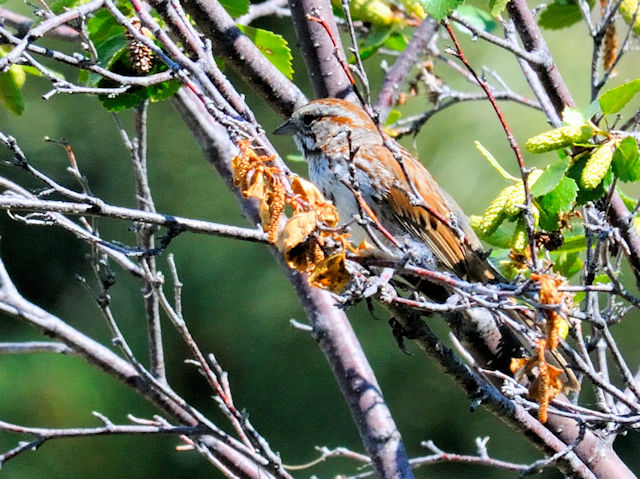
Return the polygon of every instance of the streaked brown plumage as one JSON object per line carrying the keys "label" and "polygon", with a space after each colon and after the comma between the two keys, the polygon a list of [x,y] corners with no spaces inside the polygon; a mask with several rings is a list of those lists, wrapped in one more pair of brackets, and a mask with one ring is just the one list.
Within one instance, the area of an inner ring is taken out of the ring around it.
{"label": "streaked brown plumage", "polygon": [[[290,120],[281,126],[275,133],[294,134],[294,139],[309,163],[310,178],[337,207],[344,223],[362,213],[354,195],[353,183],[357,181],[357,189],[385,228],[400,242],[407,245],[424,265],[453,272],[469,280],[485,281],[494,277],[490,266],[483,258],[481,244],[458,205],[438,184],[422,164],[391,138],[385,137],[364,110],[346,101],[331,98],[313,101],[296,111]],[[388,249],[385,254],[398,257],[406,253],[378,233],[375,238]],[[355,244],[370,237],[374,227],[368,231],[354,224],[351,229]],[[403,166],[397,161],[396,156],[402,159]],[[407,175],[411,178],[413,185],[408,182]],[[384,144],[392,145],[393,151]]]}
{"label": "streaked brown plumage", "polygon": [[[377,246],[374,254],[384,257],[402,258],[409,254],[413,262],[424,267],[453,273],[466,280],[476,282],[487,282],[497,279],[497,274],[483,253],[481,243],[470,226],[467,218],[452,197],[445,192],[421,163],[395,141],[380,131],[371,118],[362,108],[343,100],[328,98],[313,101],[295,111],[290,119],[276,130],[276,134],[291,134],[308,162],[310,178],[336,206],[343,224],[349,224],[353,242],[358,245],[364,239]],[[470,322],[492,321],[495,328],[502,329],[491,315],[481,308],[472,308],[465,313]],[[565,368],[571,388],[575,387],[575,376]],[[434,294],[426,288],[425,293],[442,298],[442,287]],[[556,361],[566,367],[566,362],[561,358]],[[375,221],[361,221],[371,215]],[[530,324],[530,320],[519,318]]]}

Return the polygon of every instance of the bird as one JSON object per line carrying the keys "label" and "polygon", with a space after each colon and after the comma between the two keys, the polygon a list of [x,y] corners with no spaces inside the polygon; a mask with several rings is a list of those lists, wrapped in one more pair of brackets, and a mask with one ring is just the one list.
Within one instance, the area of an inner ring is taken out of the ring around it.
{"label": "bird", "polygon": [[[481,242],[469,223],[469,219],[451,196],[443,189],[420,161],[384,132],[365,109],[351,102],[335,98],[324,98],[309,102],[295,110],[289,119],[275,130],[275,134],[290,135],[308,163],[309,178],[336,207],[342,224],[349,226],[352,241],[357,244],[364,240],[374,245],[367,253],[379,257],[400,260],[407,258],[417,266],[441,272],[447,272],[467,281],[485,283],[505,281],[489,261]],[[470,308],[465,316],[478,324],[490,322],[501,331],[502,341],[510,344],[502,359],[500,369],[508,369],[509,356],[521,354],[520,341],[483,308]],[[421,292],[442,302],[452,293],[445,288],[432,284],[423,284]],[[567,367],[564,358],[556,360],[565,370],[565,382],[570,390],[577,387],[575,376]],[[531,318],[518,318],[531,326]]]}
{"label": "bird", "polygon": [[[366,239],[380,246],[382,256],[399,258],[411,251],[417,264],[457,274],[460,278],[472,281],[487,281],[497,278],[494,269],[486,260],[482,245],[461,209],[450,195],[444,191],[425,167],[403,147],[379,129],[369,114],[362,108],[350,102],[335,98],[328,98],[313,101],[296,110],[288,121],[275,130],[275,134],[290,134],[308,162],[310,179],[336,207],[343,221],[362,217],[362,207],[358,194],[386,230],[382,232],[362,221],[352,221],[350,234],[353,242],[357,244]],[[390,240],[386,233],[397,241]]]}

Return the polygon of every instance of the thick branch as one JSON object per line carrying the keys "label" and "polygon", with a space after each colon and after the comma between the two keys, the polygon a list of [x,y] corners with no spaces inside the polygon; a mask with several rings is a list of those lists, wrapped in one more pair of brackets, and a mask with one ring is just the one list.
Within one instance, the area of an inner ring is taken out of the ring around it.
{"label": "thick branch", "polygon": [[[296,34],[314,92],[317,98],[334,97],[355,100],[353,88],[338,58],[345,58],[344,50],[340,43],[340,39],[331,4],[328,0],[290,0],[289,5]],[[336,50],[329,38],[329,34],[321,23],[308,20],[310,15],[323,20],[330,29],[334,39],[338,45]]]}
{"label": "thick branch", "polygon": [[[292,270],[285,264],[281,254],[274,252],[297,293],[312,325],[314,335],[331,366],[343,394],[346,399],[365,446],[380,476],[386,478],[413,478],[400,435],[383,398],[374,374],[344,312],[336,307],[330,293],[311,287],[303,276]],[[213,122],[202,105],[185,89],[181,89],[173,102],[200,144],[206,159],[211,162],[236,195],[247,218],[254,223],[259,223],[259,215],[255,203],[244,198],[233,184],[229,163],[230,155],[234,148],[223,128]]]}
{"label": "thick branch", "polygon": [[544,87],[547,94],[557,112],[561,113],[565,107],[575,105],[568,89],[554,62],[534,16],[524,0],[511,0],[507,5],[507,11],[513,20],[516,29],[526,50],[537,55],[541,61],[529,64],[537,74]]}
{"label": "thick branch", "polygon": [[567,451],[557,465],[567,473],[572,472],[575,477],[590,478],[596,478],[583,461],[567,448],[567,444],[559,439],[547,429],[524,408],[503,395],[499,390],[460,361],[453,351],[443,344],[423,321],[404,308],[388,305],[409,337],[415,340],[420,349],[435,360],[442,369],[463,389],[474,404],[481,404],[503,421],[529,438],[533,443],[547,454],[553,454]]}
{"label": "thick branch", "polygon": [[306,98],[300,90],[267,60],[260,50],[238,29],[234,21],[217,0],[184,0],[185,8],[208,38],[212,39],[214,53],[222,58],[260,95],[276,110],[284,116],[289,116],[295,108],[307,102]]}

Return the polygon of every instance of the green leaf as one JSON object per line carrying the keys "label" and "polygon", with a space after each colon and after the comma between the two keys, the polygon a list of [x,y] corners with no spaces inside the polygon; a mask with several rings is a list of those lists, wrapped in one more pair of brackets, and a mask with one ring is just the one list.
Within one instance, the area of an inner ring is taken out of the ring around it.
{"label": "green leaf", "polygon": [[570,278],[582,270],[583,264],[579,252],[561,252],[560,254],[556,255],[552,253],[552,257],[554,260],[553,270],[567,278]]}
{"label": "green leaf", "polygon": [[586,239],[584,234],[580,234],[567,237],[565,236],[563,244],[555,253],[567,253],[580,252],[586,250]]}
{"label": "green leaf", "polygon": [[[124,35],[116,35],[99,44],[96,45],[96,50],[98,54],[98,64],[108,69],[109,69],[122,57],[126,50],[127,45],[127,41]],[[91,86],[96,86],[102,79],[101,75],[94,74],[90,74],[88,84]]]}
{"label": "green leaf", "polygon": [[612,161],[613,172],[617,178],[624,182],[634,182],[640,180],[640,161],[637,143],[633,137],[629,136],[622,141],[614,153]]}
{"label": "green leaf", "polygon": [[510,248],[498,248],[491,251],[490,258],[492,264],[496,265],[501,273],[507,280],[512,280],[522,272],[514,265],[511,255],[511,249]]}
{"label": "green leaf", "polygon": [[[110,68],[116,61],[120,59],[126,49],[127,43],[125,35],[125,28],[117,23],[116,19],[107,10],[99,10],[88,22],[88,27],[90,39],[94,42],[98,56],[98,64],[103,67]],[[79,75],[79,81],[89,86],[97,86],[103,78],[100,75],[83,71]]]}
{"label": "green leaf", "polygon": [[[43,77],[44,76],[42,72],[36,68],[32,66],[27,65],[23,65],[22,67],[25,73],[27,73],[33,76],[39,77]],[[58,74],[59,76],[63,78],[62,75]]]}
{"label": "green leaf", "polygon": [[480,231],[476,231],[479,235],[483,241],[494,247],[506,249],[510,249],[512,241],[513,233],[513,228],[510,228],[504,225],[500,225],[494,232],[489,235],[482,235]]}
{"label": "green leaf", "polygon": [[105,109],[111,112],[119,112],[126,109],[134,107],[138,105],[148,98],[148,93],[146,88],[137,88],[133,87],[126,92],[113,97],[106,95],[99,95],[99,99]]}
{"label": "green leaf", "polygon": [[621,190],[622,189],[617,188],[617,192],[618,192],[626,207],[630,212],[634,210],[637,202],[637,199],[634,198],[628,195]]}
{"label": "green leaf", "polygon": [[402,33],[397,31],[392,31],[385,41],[384,44],[386,47],[392,50],[401,52],[405,50],[408,44],[408,40],[406,36]]}
{"label": "green leaf", "polygon": [[240,25],[237,27],[246,35],[247,35],[258,48],[276,68],[288,78],[291,79],[293,75],[292,60],[291,52],[286,41],[282,36],[266,30]]}
{"label": "green leaf", "polygon": [[[385,46],[390,49],[397,51],[405,51],[408,41],[404,34],[393,30],[387,27],[378,27],[374,26],[371,31],[366,37],[359,50],[361,59],[364,60],[370,57],[378,51],[381,47]],[[354,58],[350,59],[350,63],[355,63]]]}
{"label": "green leaf", "polygon": [[572,210],[575,199],[576,200],[578,189],[578,184],[571,178],[563,177],[553,190],[537,199],[536,202],[540,210],[540,227],[547,231],[553,231],[558,229],[560,216]]}
{"label": "green leaf", "polygon": [[534,198],[545,195],[555,189],[562,179],[570,164],[570,158],[563,158],[547,166],[541,175],[531,188],[531,193]]}
{"label": "green leaf", "polygon": [[12,64],[6,72],[0,73],[0,103],[7,109],[16,115],[20,115],[24,112],[25,104],[22,89],[25,79],[25,72],[21,65]]}
{"label": "green leaf", "polygon": [[[95,45],[98,56],[98,64],[114,72],[126,75],[138,75],[131,65],[127,51],[127,41],[124,27],[118,24],[114,17],[109,12],[102,10],[89,20],[88,26],[90,37]],[[180,86],[179,80],[172,80],[147,87],[137,86],[132,86],[122,94],[116,96],[100,95],[99,99],[104,107],[110,111],[116,112],[136,106],[148,99],[153,102],[165,100],[173,96]],[[93,73],[81,72],[79,80],[90,86],[109,87],[117,86],[110,80]],[[157,73],[168,69],[165,65],[157,62],[150,73]],[[125,3],[123,7],[129,7]]]}
{"label": "green leaf", "polygon": [[171,98],[180,87],[180,82],[177,80],[172,80],[147,87],[133,87],[121,94],[114,97],[100,94],[99,98],[102,104],[108,111],[117,112],[137,106],[144,101],[148,99],[153,102],[162,101]]}
{"label": "green leaf", "polygon": [[170,99],[178,90],[181,84],[179,80],[176,79],[149,86],[147,88],[149,99],[153,102],[158,102]]}
{"label": "green leaf", "polygon": [[[0,72],[0,104],[13,113],[20,116],[24,111],[25,106],[22,88],[26,79],[25,69],[21,65],[13,64],[4,72]],[[0,59],[6,56],[10,47],[4,47],[0,46]]]}
{"label": "green leaf", "polygon": [[249,9],[249,0],[221,0],[220,2],[223,7],[231,17],[236,18],[247,13]]}
{"label": "green leaf", "polygon": [[[89,85],[90,83],[90,74],[89,72],[85,70],[81,70],[78,75],[78,83],[85,85]],[[96,82],[98,81],[99,77],[98,75],[94,75],[96,78]]]}
{"label": "green leaf", "polygon": [[548,5],[546,9],[541,14],[538,23],[541,27],[552,30],[560,29],[568,27],[582,20],[582,15],[577,4],[573,2],[570,3],[557,1]]}
{"label": "green leaf", "polygon": [[399,110],[393,109],[391,109],[388,114],[386,120],[385,125],[389,125],[394,123],[399,120],[402,116],[402,114]]}
{"label": "green leaf", "polygon": [[603,113],[602,112],[598,99],[594,99],[588,106],[581,110],[584,118],[590,119],[595,116]]}
{"label": "green leaf", "polygon": [[378,51],[385,43],[389,38],[391,34],[391,29],[387,28],[373,27],[369,34],[365,36],[365,40],[359,49],[361,61],[370,57]]}
{"label": "green leaf", "polygon": [[490,14],[495,17],[496,17],[504,11],[509,0],[490,0],[489,5],[490,10]]}
{"label": "green leaf", "polygon": [[[476,7],[468,5],[462,5],[455,11],[477,29],[486,32],[490,32],[497,27],[497,22],[489,13]],[[468,29],[456,24],[457,27],[462,31],[466,33],[471,33]]]}
{"label": "green leaf", "polygon": [[93,17],[89,19],[87,26],[91,40],[97,45],[112,37],[124,34],[126,28],[119,24],[109,11],[105,10],[99,10]]}
{"label": "green leaf", "polygon": [[74,8],[78,6],[89,2],[91,0],[60,0],[53,2],[50,6],[51,10],[57,15],[65,12],[66,10]]}
{"label": "green leaf", "polygon": [[640,90],[640,79],[637,79],[611,89],[602,94],[599,98],[599,104],[604,115],[616,113],[622,109]]}
{"label": "green leaf", "polygon": [[422,0],[426,12],[433,17],[439,22],[464,2],[464,0]]}
{"label": "green leaf", "polygon": [[[38,69],[34,67],[26,65],[21,66],[26,73],[38,77],[44,77],[44,74]],[[66,79],[63,74],[57,71],[52,70],[48,68],[44,67],[45,70],[50,74],[62,80]]]}
{"label": "green leaf", "polygon": [[[117,0],[116,5],[119,11],[123,14],[129,18],[137,15],[130,0]],[[162,20],[161,16],[154,10],[152,10],[149,12],[153,18],[154,18],[161,28],[164,28],[166,25]]]}
{"label": "green leaf", "polygon": [[501,176],[507,180],[512,181],[521,181],[509,173],[502,167],[496,158],[492,155],[490,151],[485,148],[479,141],[474,141],[474,144],[483,156],[497,171]]}

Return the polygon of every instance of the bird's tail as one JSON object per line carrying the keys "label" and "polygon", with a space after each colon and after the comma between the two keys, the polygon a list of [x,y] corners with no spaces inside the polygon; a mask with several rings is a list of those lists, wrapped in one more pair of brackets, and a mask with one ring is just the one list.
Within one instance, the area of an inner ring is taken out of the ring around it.
{"label": "bird's tail", "polygon": [[[534,316],[530,311],[515,309],[492,310],[482,307],[473,307],[455,310],[452,306],[452,311],[443,315],[453,333],[480,367],[501,371],[509,375],[514,375],[512,368],[513,360],[530,358],[529,365],[534,365],[536,360],[540,355],[540,343],[535,340],[544,336],[543,325],[537,324]],[[562,384],[562,393],[579,390],[579,383],[566,358],[556,349],[550,350],[544,349],[543,354],[546,363],[563,371],[559,378]],[[424,282],[418,285],[418,290],[433,300],[454,305],[461,301],[459,296],[431,283]],[[525,374],[514,374],[521,381],[532,381],[536,372],[534,367],[528,367]]]}

